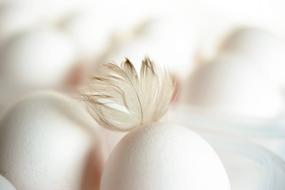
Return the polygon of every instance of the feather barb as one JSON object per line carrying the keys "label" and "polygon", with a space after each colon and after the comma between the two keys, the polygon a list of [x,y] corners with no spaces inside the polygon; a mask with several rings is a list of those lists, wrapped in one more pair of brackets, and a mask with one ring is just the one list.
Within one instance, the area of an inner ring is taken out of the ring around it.
{"label": "feather barb", "polygon": [[99,76],[92,77],[86,89],[81,93],[88,106],[89,111],[93,118],[102,126],[110,129],[122,131],[127,131],[136,127],[143,126],[158,120],[165,114],[171,101],[174,91],[174,86],[172,78],[166,70],[158,70],[153,62],[149,58],[145,58],[142,62],[139,76],[134,66],[128,58],[120,66],[113,64],[105,64],[103,71]]}

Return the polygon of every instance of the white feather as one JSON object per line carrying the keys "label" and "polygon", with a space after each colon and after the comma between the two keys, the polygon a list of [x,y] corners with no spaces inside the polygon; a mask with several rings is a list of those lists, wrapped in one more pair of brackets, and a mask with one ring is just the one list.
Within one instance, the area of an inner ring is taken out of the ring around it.
{"label": "white feather", "polygon": [[139,76],[132,63],[127,59],[119,66],[112,64],[105,64],[100,76],[96,76],[92,77],[87,89],[86,88],[82,94],[88,105],[90,113],[98,123],[105,127],[115,130],[125,131],[154,122],[160,119],[166,112],[173,95],[174,87],[173,81],[167,71],[163,71],[158,70],[149,58],[145,58],[142,62]]}

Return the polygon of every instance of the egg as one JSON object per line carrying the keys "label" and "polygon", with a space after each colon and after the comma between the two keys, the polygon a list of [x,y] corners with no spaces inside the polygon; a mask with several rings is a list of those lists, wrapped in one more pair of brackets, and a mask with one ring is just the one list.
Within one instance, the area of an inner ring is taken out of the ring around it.
{"label": "egg", "polygon": [[3,190],[16,190],[14,186],[4,177],[1,175],[0,176],[0,189]]}
{"label": "egg", "polygon": [[127,57],[135,63],[139,63],[138,68],[143,57],[148,56],[152,58],[156,63],[162,67],[167,68],[178,75],[183,78],[188,75],[192,68],[189,68],[189,66],[196,53],[196,51],[194,47],[195,41],[191,32],[189,28],[185,27],[185,21],[182,15],[179,15],[175,17],[171,15],[172,17],[163,16],[153,17],[141,21],[141,26],[145,26],[142,31],[134,36],[132,40],[127,43],[124,43],[119,49],[107,57],[107,62],[121,60],[125,57]]}
{"label": "egg", "polygon": [[[118,36],[124,36],[128,34],[135,26],[143,20],[141,17],[136,14],[131,14],[134,16],[129,17],[130,12],[126,15],[116,8],[116,4],[110,7],[109,4],[111,3],[113,4],[117,2],[107,2],[109,3],[103,2],[97,2],[96,6],[92,6],[87,10],[79,11],[73,15],[63,23],[63,28],[75,43],[79,49],[81,57],[84,61],[88,61],[94,62],[94,60],[99,59],[106,54],[112,52],[117,44],[113,44],[120,40],[124,42],[125,39],[117,39]],[[118,6],[122,6],[122,2],[120,1]],[[120,17],[117,17],[116,14],[120,14]],[[111,15],[109,14],[110,10],[113,14]],[[125,2],[126,4],[131,3],[129,2]],[[121,47],[121,43],[118,45]]]}
{"label": "egg", "polygon": [[242,56],[247,58],[251,60],[251,64],[255,64],[260,69],[263,74],[265,78],[284,89],[285,87],[285,76],[283,71],[285,68],[285,44],[284,40],[279,36],[275,35],[264,29],[258,28],[244,28],[236,29],[225,38],[221,46],[219,54],[231,53],[236,55],[234,56]]}
{"label": "egg", "polygon": [[71,0],[67,2],[63,0],[45,0],[41,1],[27,0],[2,0],[0,7],[0,27],[1,25],[0,34],[0,40],[5,40],[10,37],[18,33],[28,30],[32,27],[39,25],[51,24],[55,24],[59,23],[71,14],[81,8],[78,7],[83,7],[92,3],[88,0],[81,1],[77,0]]}
{"label": "egg", "polygon": [[107,22],[107,21],[100,19],[100,16],[95,13],[90,13],[85,11],[76,14],[71,17],[64,22],[63,27],[67,35],[71,36],[70,37],[79,49],[80,55],[83,59],[88,59],[86,60],[92,59],[92,60],[98,56],[100,56],[107,47],[113,32],[113,30]]}
{"label": "egg", "polygon": [[35,11],[32,11],[26,7],[25,6],[21,6],[17,4],[5,3],[3,3],[0,7],[0,41],[3,42],[5,41],[14,35],[15,35],[24,31],[35,25],[39,24],[41,20],[39,16],[39,12],[34,10]]}
{"label": "egg", "polygon": [[241,57],[234,56],[230,54],[224,55],[218,57],[207,64],[201,66],[190,76],[183,95],[183,99],[190,105],[198,110],[205,112],[214,113],[215,115],[226,116],[233,116],[250,117],[266,119],[275,117],[282,112],[284,104],[282,96],[278,89],[267,80],[259,69],[255,65],[251,64],[251,60]]}
{"label": "egg", "polygon": [[106,161],[115,147],[126,134],[126,132],[120,132],[111,130],[101,127],[99,129],[101,137],[102,137],[103,145],[103,150],[104,160]]}
{"label": "egg", "polygon": [[[21,4],[23,7],[23,5],[33,3],[34,7],[40,11],[40,16],[42,17],[43,21],[58,22],[62,21],[64,19],[75,12],[82,7],[87,6],[88,2],[90,2],[90,5],[94,5],[92,3],[95,1],[91,0],[72,0],[68,1],[62,0],[44,0],[40,1],[28,0],[14,0],[17,4]],[[30,5],[29,9],[35,11],[37,11],[32,8]]]}
{"label": "egg", "polygon": [[39,27],[16,36],[1,47],[0,54],[0,60],[1,80],[5,81],[6,84],[15,88],[23,88],[25,89],[41,87],[52,87],[62,85],[67,77],[72,68],[75,64],[76,50],[74,46],[65,35],[56,29],[45,27]]}
{"label": "egg", "polygon": [[175,190],[208,190],[213,189],[226,190],[230,189],[229,179],[221,162],[217,155],[207,142],[187,128],[173,124],[153,124],[153,125],[136,129],[125,136],[116,147],[109,157],[104,170],[100,190],[147,190],[152,189]]}
{"label": "egg", "polygon": [[92,118],[78,102],[61,94],[54,92],[39,92],[22,99],[9,110],[2,119],[0,125],[0,171],[14,184],[17,189],[26,190],[78,190],[84,187],[83,189],[98,189],[103,162],[100,138],[98,134]]}

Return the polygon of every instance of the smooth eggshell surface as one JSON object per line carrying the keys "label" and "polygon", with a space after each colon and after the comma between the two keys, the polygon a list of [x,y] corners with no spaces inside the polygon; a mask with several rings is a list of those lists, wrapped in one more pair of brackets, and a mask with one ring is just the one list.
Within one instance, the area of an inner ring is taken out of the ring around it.
{"label": "smooth eggshell surface", "polygon": [[0,124],[0,171],[4,173],[6,177],[10,179],[17,189],[26,190],[79,190],[82,186],[86,186],[88,175],[92,174],[95,179],[92,179],[92,189],[98,188],[102,165],[103,160],[99,141],[95,131],[91,125],[95,124],[91,122],[91,118],[77,102],[58,93],[47,92],[43,92],[30,96],[19,102],[7,112]]}
{"label": "smooth eggshell surface", "polygon": [[226,38],[222,44],[220,51],[220,54],[228,53],[228,52],[237,54],[235,56],[241,56],[251,60],[251,64],[255,64],[263,73],[264,77],[278,85],[285,88],[285,77],[284,73],[285,65],[285,44],[284,39],[265,30],[257,28],[242,28],[234,31]]}
{"label": "smooth eggshell surface", "polygon": [[103,53],[109,44],[113,33],[115,31],[102,21],[98,15],[89,13],[78,13],[66,21],[63,26],[66,33],[71,38],[78,48],[80,56],[84,59],[91,59],[94,63],[94,59],[98,56],[101,56],[101,53]]}
{"label": "smooth eggshell surface", "polygon": [[[6,40],[14,35],[18,34],[29,29],[38,25],[47,25],[52,24],[54,25],[59,23],[82,7],[88,5],[89,6],[93,4],[93,0],[72,0],[68,1],[62,0],[44,0],[40,1],[28,0],[0,0],[0,41]],[[86,2],[90,1],[90,3]]]}
{"label": "smooth eggshell surface", "polygon": [[188,129],[180,126],[168,124],[159,124],[141,128],[132,131],[126,136],[122,140],[111,154],[105,168],[101,184],[101,190],[148,190],[152,189],[175,190],[211,190],[215,189],[224,190],[229,190],[230,186],[228,178],[224,168],[220,160],[217,155],[207,142],[199,136]]}
{"label": "smooth eggshell surface", "polygon": [[32,11],[26,7],[18,4],[6,3],[5,3],[0,6],[0,41],[2,42],[7,40],[13,36],[30,28],[31,27],[40,23],[39,10],[35,9]]}
{"label": "smooth eggshell surface", "polygon": [[56,29],[43,27],[44,28],[36,28],[17,36],[10,40],[1,47],[0,61],[1,79],[8,85],[14,86],[16,88],[23,88],[25,89],[33,87],[47,87],[56,86],[62,84],[75,64],[76,49],[65,35]]}
{"label": "smooth eggshell surface", "polygon": [[217,114],[229,116],[255,117],[260,118],[271,118],[276,116],[282,111],[284,103],[281,93],[266,79],[260,69],[251,63],[251,60],[242,57],[238,57],[230,54],[218,57],[209,63],[204,65],[197,69],[189,79],[188,83],[185,89],[184,99],[194,107]]}
{"label": "smooth eggshell surface", "polygon": [[0,175],[0,189],[3,190],[16,190],[14,186],[4,177]]}

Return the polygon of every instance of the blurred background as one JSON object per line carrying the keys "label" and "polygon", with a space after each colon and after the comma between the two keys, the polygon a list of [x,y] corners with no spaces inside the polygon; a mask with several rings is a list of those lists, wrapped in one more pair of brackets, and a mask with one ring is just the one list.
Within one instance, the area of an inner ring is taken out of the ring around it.
{"label": "blurred background", "polygon": [[[63,92],[73,97],[79,97],[78,92],[86,83],[87,79],[95,73],[99,73],[101,64],[112,62],[119,64],[127,57],[138,67],[145,56],[149,57],[157,64],[167,68],[176,82],[176,96],[169,114],[170,120],[183,124],[196,131],[209,141],[221,157],[228,172],[233,189],[284,190],[285,163],[285,135],[284,131],[285,121],[285,11],[285,2],[281,0],[148,0],[141,1],[128,0],[0,0],[0,114],[26,94],[43,89],[52,89]],[[116,139],[110,147],[117,143]]]}
{"label": "blurred background", "polygon": [[[277,0],[226,1],[222,0],[213,1],[207,0],[196,1],[192,0],[164,1],[156,0],[136,1],[122,0],[118,1],[74,0],[69,1],[57,0],[44,1],[28,0],[2,0],[0,6],[0,38],[1,86],[6,86],[1,95],[5,97],[4,92],[23,89],[57,86],[68,83],[78,82],[83,73],[99,64],[109,62],[119,62],[126,56],[138,65],[144,56],[149,56],[158,64],[165,65],[176,75],[183,79],[187,78],[197,64],[214,59],[217,55],[225,41],[233,41],[235,37],[230,35],[240,29],[240,33],[246,32],[244,37],[237,36],[237,42],[230,42],[230,44],[235,43],[234,51],[240,51],[241,46],[248,46],[249,50],[257,49],[259,55],[264,57],[264,50],[268,45],[278,49],[285,35],[283,1]],[[265,71],[269,66],[271,74],[262,73],[269,78],[282,69],[283,64],[277,64],[267,63]],[[252,37],[247,32],[257,33],[264,36]],[[276,53],[275,59],[281,59],[280,54]],[[248,44],[239,45],[236,43],[244,43],[248,40]],[[283,77],[272,77],[276,80]]]}
{"label": "blurred background", "polygon": [[[0,24],[1,66],[2,78],[13,78],[10,80],[21,80],[14,83],[26,83],[22,85],[35,86],[54,85],[60,81],[68,71],[78,70],[80,64],[96,67],[94,65],[107,62],[120,62],[125,56],[137,63],[145,56],[149,56],[159,64],[165,65],[179,76],[187,77],[197,62],[211,59],[216,56],[223,40],[232,32],[249,27],[262,29],[271,34],[278,36],[278,41],[282,41],[285,34],[283,19],[283,1],[277,0],[226,1],[222,0],[214,1],[206,0],[196,1],[192,0],[166,1],[131,1],[127,0],[113,1],[80,0],[62,1],[55,0],[47,1],[25,0],[2,0],[0,7]],[[255,46],[266,46],[266,44],[260,44]],[[257,40],[267,40],[262,38]],[[260,43],[255,41],[251,43]]]}

